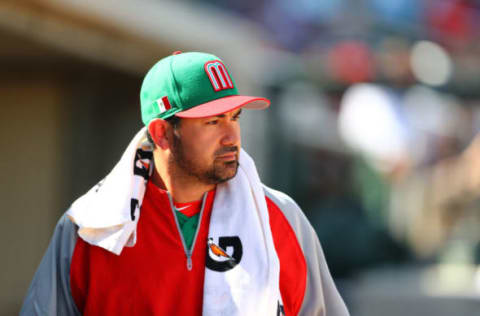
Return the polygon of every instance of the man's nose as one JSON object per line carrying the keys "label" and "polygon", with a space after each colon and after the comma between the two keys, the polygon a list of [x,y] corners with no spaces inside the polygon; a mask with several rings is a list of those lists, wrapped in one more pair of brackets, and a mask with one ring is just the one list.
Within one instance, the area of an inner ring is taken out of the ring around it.
{"label": "man's nose", "polygon": [[224,134],[221,141],[222,145],[229,146],[235,145],[235,146],[239,144],[240,140],[240,129],[237,123],[233,122],[228,122],[230,123],[225,124],[224,130]]}

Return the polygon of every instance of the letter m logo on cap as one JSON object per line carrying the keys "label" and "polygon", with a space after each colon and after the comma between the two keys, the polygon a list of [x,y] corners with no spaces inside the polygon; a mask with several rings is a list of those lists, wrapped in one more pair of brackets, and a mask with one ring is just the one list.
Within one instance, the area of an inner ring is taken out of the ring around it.
{"label": "letter m logo on cap", "polygon": [[233,83],[227,70],[224,64],[219,60],[212,60],[214,61],[209,61],[205,64],[204,68],[206,73],[209,78],[213,88],[215,92],[222,91],[220,90],[230,89],[234,88]]}

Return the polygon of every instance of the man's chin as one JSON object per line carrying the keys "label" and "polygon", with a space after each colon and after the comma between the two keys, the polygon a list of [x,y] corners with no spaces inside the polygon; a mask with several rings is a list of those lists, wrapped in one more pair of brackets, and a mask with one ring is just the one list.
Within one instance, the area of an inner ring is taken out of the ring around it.
{"label": "man's chin", "polygon": [[218,183],[222,183],[234,178],[237,173],[239,165],[237,161],[233,161],[229,162],[225,162],[220,171],[216,173],[216,178],[218,181]]}

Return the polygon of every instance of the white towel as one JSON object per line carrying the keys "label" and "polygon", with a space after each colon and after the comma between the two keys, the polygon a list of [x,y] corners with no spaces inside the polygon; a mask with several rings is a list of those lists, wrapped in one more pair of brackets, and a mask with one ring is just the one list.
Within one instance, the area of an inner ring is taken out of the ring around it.
{"label": "white towel", "polygon": [[[262,185],[259,178],[253,161],[245,151],[241,150],[240,155],[240,164],[237,175],[232,179],[224,184],[218,185],[212,212],[209,230],[209,236],[218,246],[219,238],[226,237],[231,239],[238,237],[243,248],[241,260],[232,269],[225,271],[216,271],[207,268],[205,274],[203,311],[203,315],[213,316],[218,315],[277,315],[277,310],[282,303],[279,287],[279,275],[280,271],[279,260],[275,250],[270,226],[267,206]],[[225,250],[229,256],[233,256],[233,247],[227,247]],[[213,252],[209,251],[208,256],[215,258]],[[223,260],[221,257],[217,257],[217,261]]]}
{"label": "white towel", "polygon": [[113,169],[103,180],[74,202],[67,213],[74,223],[79,226],[78,233],[81,238],[90,244],[98,246],[119,255],[125,245],[132,246],[136,243],[136,226],[140,216],[140,208],[142,204],[148,178],[153,170],[152,152],[153,148],[146,140],[146,128],[144,127],[136,134],[119,161]]}

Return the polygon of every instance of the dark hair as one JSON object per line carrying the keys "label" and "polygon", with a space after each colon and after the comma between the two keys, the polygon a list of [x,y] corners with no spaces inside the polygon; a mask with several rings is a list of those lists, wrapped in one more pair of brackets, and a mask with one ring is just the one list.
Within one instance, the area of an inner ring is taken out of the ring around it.
{"label": "dark hair", "polygon": [[172,116],[166,119],[166,120],[174,129],[178,127],[180,125],[181,119],[180,117],[173,115],[175,116]]}
{"label": "dark hair", "polygon": [[[172,116],[164,120],[167,122],[175,129],[180,126],[181,118],[176,116]],[[155,145],[155,143],[148,129],[146,134],[148,141],[154,145]]]}

